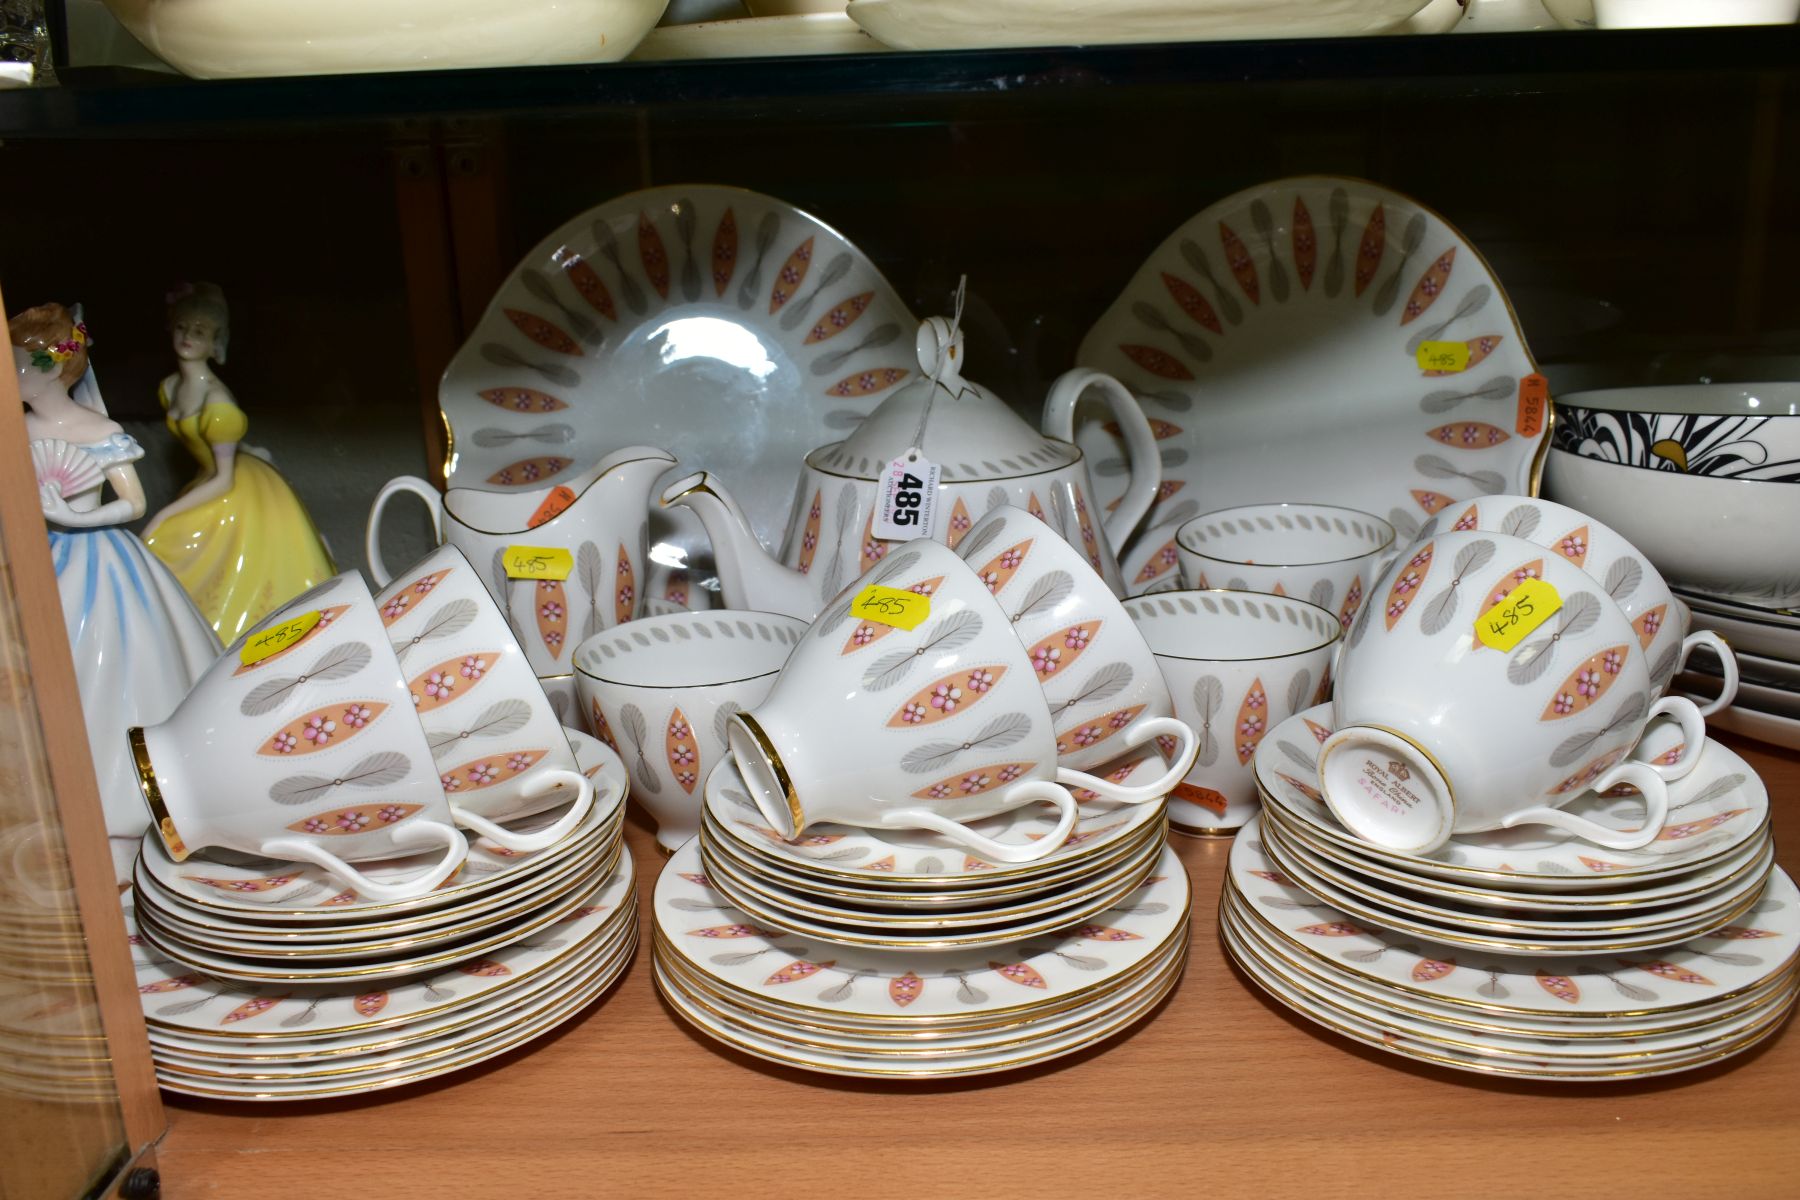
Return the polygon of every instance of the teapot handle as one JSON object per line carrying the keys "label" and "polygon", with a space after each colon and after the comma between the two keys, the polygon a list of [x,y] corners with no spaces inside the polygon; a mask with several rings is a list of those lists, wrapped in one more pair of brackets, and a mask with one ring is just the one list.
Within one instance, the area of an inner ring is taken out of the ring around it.
{"label": "teapot handle", "polygon": [[1075,410],[1089,387],[1099,387],[1126,440],[1130,483],[1114,512],[1105,519],[1104,530],[1111,547],[1120,548],[1154,503],[1162,481],[1161,454],[1148,421],[1136,399],[1119,381],[1101,372],[1078,367],[1062,375],[1053,385],[1044,408],[1041,428],[1045,435],[1073,443]]}

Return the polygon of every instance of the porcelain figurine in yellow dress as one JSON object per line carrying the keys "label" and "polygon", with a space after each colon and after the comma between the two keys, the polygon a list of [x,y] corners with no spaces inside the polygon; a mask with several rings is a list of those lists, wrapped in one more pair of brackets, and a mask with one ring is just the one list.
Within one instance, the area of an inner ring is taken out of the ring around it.
{"label": "porcelain figurine in yellow dress", "polygon": [[212,371],[213,362],[224,364],[228,333],[228,312],[222,292],[210,283],[182,289],[170,301],[169,324],[179,369],[163,381],[158,392],[171,431],[202,466],[201,475],[149,522],[143,542],[170,567],[223,642],[228,644],[287,599],[336,574],[332,560],[303,504],[273,465],[241,445],[249,423],[227,386]]}

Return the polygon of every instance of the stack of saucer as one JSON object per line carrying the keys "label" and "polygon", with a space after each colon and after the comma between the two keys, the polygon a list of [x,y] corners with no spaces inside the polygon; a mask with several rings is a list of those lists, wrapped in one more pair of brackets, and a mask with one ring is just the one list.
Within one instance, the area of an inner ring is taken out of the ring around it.
{"label": "stack of saucer", "polygon": [[[1725,638],[1734,650],[1739,677],[1733,706],[1710,718],[1717,727],[1793,749],[1800,749],[1800,610],[1765,607],[1675,589],[1691,611],[1694,628],[1711,630]],[[1710,659],[1691,661],[1688,674],[1678,677],[1676,688],[1704,695],[1715,695],[1721,686]]]}
{"label": "stack of saucer", "polygon": [[[1639,851],[1602,850],[1557,831],[1534,827],[1458,836],[1430,854],[1407,854],[1361,842],[1318,799],[1316,748],[1332,729],[1332,707],[1325,704],[1274,728],[1255,757],[1264,810],[1234,846],[1220,915],[1225,945],[1247,975],[1285,1004],[1338,1031],[1402,1055],[1475,1071],[1542,1078],[1609,1079],[1683,1071],[1741,1051],[1774,1031],[1796,1000],[1800,891],[1772,861],[1768,794],[1752,769],[1726,747],[1708,740],[1692,772],[1669,786],[1669,814],[1658,839]],[[1639,796],[1589,795],[1568,806],[1580,815],[1622,830],[1643,819]],[[1653,731],[1647,752],[1682,753]]]}
{"label": "stack of saucer", "polygon": [[[632,861],[622,842],[622,787],[598,787],[595,807],[571,834],[543,850],[515,853],[474,836],[460,872],[425,896],[400,901],[363,899],[317,867],[212,852],[175,863],[156,838],[146,838],[125,909],[154,1056],[163,1087],[186,1094],[265,1100],[344,1094],[405,1083],[469,1065],[529,1039],[574,1015],[614,980],[629,960],[636,936]],[[616,754],[583,733],[568,731],[582,773],[622,784],[625,770]],[[379,884],[400,883],[428,869],[434,854],[367,865],[366,874]],[[520,833],[552,825],[566,814],[557,808],[514,825]]]}

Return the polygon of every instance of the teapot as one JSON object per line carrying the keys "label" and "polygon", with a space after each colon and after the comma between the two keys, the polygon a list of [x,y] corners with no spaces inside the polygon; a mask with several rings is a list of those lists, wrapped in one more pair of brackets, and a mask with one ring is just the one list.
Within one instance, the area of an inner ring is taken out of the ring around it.
{"label": "teapot", "polygon": [[[942,317],[925,320],[915,341],[920,375],[885,399],[846,440],[819,447],[806,456],[781,555],[770,555],[729,493],[708,471],[685,477],[664,490],[662,504],[692,508],[708,532],[726,606],[786,614],[809,621],[846,585],[863,574],[899,542],[877,538],[874,527],[888,465],[915,450],[939,471],[937,496],[926,535],[954,548],[978,519],[1001,504],[1026,508],[1078,549],[1115,594],[1123,594],[1123,580],[1113,549],[1133,530],[1154,500],[1161,482],[1161,462],[1154,435],[1134,396],[1113,377],[1089,369],[1074,369],[1055,380],[1045,404],[1041,434],[992,393],[962,377],[963,341],[960,331]],[[1083,455],[1072,439],[1075,408],[1090,388],[1098,389],[1117,420],[1128,449],[1131,484],[1111,514],[1096,513]]]}

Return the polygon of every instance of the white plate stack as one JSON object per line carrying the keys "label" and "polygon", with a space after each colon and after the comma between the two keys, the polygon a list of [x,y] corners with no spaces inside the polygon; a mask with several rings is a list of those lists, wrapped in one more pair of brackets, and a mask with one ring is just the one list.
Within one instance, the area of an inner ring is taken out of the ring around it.
{"label": "white plate stack", "polygon": [[[146,839],[124,909],[159,1081],[172,1092],[220,1098],[278,1100],[345,1095],[401,1085],[469,1066],[527,1041],[577,1015],[618,977],[630,961],[637,937],[633,863],[622,842],[623,808],[620,789],[599,788],[593,812],[567,837],[540,852],[518,854],[473,837],[467,862],[450,880],[422,898],[386,902],[364,900],[315,867],[224,853],[200,853],[176,864],[155,838]],[[624,767],[613,752],[585,734],[568,732],[583,772],[624,782]],[[432,856],[362,865],[377,883],[397,883],[429,867]],[[560,808],[515,825],[520,831],[546,827],[564,814]]]}
{"label": "white plate stack", "polygon": [[[1709,718],[1710,725],[1791,749],[1800,749],[1800,610],[1765,607],[1675,589],[1677,595],[1689,606],[1695,629],[1710,629],[1727,640],[1735,654],[1741,679],[1733,706]],[[1689,663],[1688,673],[1678,677],[1674,687],[1699,696],[1716,696],[1721,686],[1713,659],[1698,657]]]}

